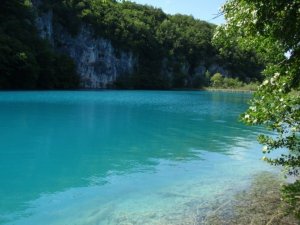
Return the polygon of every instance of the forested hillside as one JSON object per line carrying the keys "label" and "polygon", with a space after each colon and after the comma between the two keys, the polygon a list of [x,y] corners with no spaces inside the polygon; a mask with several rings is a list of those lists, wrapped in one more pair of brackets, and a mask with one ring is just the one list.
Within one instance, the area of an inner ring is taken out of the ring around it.
{"label": "forested hillside", "polygon": [[[78,87],[81,74],[77,75],[74,63],[67,55],[61,54],[60,47],[60,40],[55,39],[51,46],[47,41],[41,39],[35,26],[35,19],[44,13],[51,11],[53,15],[54,28],[59,27],[64,29],[73,37],[79,34],[83,27],[89,26],[93,31],[93,35],[111,41],[116,56],[121,51],[131,52],[137,60],[133,71],[128,74],[119,74],[109,87],[126,88],[161,89],[169,88],[198,87],[206,85],[209,78],[205,75],[220,72],[225,76],[236,77],[245,82],[261,80],[260,72],[263,68],[264,63],[252,52],[242,51],[236,47],[228,47],[213,45],[211,41],[216,25],[198,20],[190,16],[178,15],[167,15],[162,10],[149,6],[141,5],[126,1],[102,0],[54,0],[34,1],[39,3],[37,7],[28,0],[4,0],[0,9],[0,88],[34,89],[39,88],[45,89],[72,88]],[[98,76],[104,75],[99,72]]]}
{"label": "forested hillside", "polygon": [[78,87],[79,81],[73,61],[69,57],[60,54],[54,51],[47,41],[42,40],[38,35],[37,31],[34,25],[34,17],[30,2],[29,1],[11,0],[4,0],[1,2],[0,13],[0,89],[53,89],[76,88]]}

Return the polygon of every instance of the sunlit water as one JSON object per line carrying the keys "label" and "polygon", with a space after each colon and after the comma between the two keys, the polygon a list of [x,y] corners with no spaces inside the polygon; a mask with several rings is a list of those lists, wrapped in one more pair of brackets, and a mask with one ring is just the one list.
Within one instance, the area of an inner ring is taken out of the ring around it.
{"label": "sunlit water", "polygon": [[247,107],[246,103],[251,94],[189,91],[174,92],[151,91],[75,91],[73,92],[0,92],[0,224],[60,224],[68,225],[92,224],[189,224],[207,214],[215,203],[230,199],[235,192],[246,187],[254,173],[272,169],[261,161],[260,146],[256,143],[257,128],[246,127],[238,121],[239,116]]}

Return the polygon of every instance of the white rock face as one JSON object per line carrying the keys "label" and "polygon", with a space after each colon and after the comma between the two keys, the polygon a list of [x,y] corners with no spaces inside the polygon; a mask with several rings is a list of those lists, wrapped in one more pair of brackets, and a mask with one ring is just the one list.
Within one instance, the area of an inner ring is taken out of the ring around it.
{"label": "white rock face", "polygon": [[[75,36],[70,35],[63,27],[57,25],[53,26],[53,13],[50,11],[39,16],[36,21],[36,25],[42,38],[48,39],[55,49],[68,55],[75,61],[77,67],[77,71],[81,78],[81,86],[84,88],[107,88],[112,86],[116,80],[118,76],[127,75],[132,73],[137,62],[137,60],[131,52],[120,51],[116,52],[110,41],[102,38],[96,38],[91,28],[85,25],[81,29],[79,33]],[[38,6],[40,0],[36,0],[33,4]]]}
{"label": "white rock face", "polygon": [[[87,25],[83,25],[78,33],[74,36],[68,33],[67,29],[57,24],[54,25],[53,20],[53,14],[51,10],[42,14],[40,14],[36,20],[36,25],[42,38],[48,39],[55,49],[70,56],[74,61],[76,65],[78,74],[80,75],[82,88],[108,88],[113,86],[118,77],[123,76],[127,76],[133,73],[138,64],[138,57],[131,52],[122,51],[114,48],[110,40],[97,37],[91,27]],[[203,60],[194,70],[189,76],[190,66],[187,62],[181,64],[180,73],[187,74],[187,78],[184,81],[184,87],[192,86],[196,79],[201,79],[207,70],[212,74],[219,72],[226,76],[229,76],[229,72],[220,65],[214,63],[206,67],[204,58]],[[164,58],[161,73],[165,75],[169,82],[167,86],[171,87],[172,81],[175,77],[172,59],[168,59]],[[32,0],[33,6],[37,8],[41,3],[42,0]]]}
{"label": "white rock face", "polygon": [[52,11],[48,11],[50,12],[44,14],[36,19],[36,24],[39,30],[41,38],[48,39],[53,45],[53,37],[52,39],[53,31],[53,26],[52,21],[53,15]]}
{"label": "white rock face", "polygon": [[78,72],[81,76],[82,86],[86,88],[107,88],[113,85],[119,75],[120,76],[126,74],[132,74],[136,60],[132,53],[124,52],[122,51],[117,54],[110,41],[100,38],[94,38],[93,32],[87,27],[82,27],[78,35],[74,37],[69,34],[62,29],[56,33],[54,38],[57,45],[59,50],[70,56],[76,63]]}

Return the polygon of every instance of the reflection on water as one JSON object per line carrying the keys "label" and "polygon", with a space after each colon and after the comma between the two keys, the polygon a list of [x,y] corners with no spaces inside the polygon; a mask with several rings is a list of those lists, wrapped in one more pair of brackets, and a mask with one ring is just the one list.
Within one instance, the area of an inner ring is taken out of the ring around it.
{"label": "reflection on water", "polygon": [[132,91],[107,91],[103,92],[0,92],[0,223],[27,224],[39,224],[45,220],[49,224],[175,224],[185,219],[191,219],[192,211],[199,210],[199,206],[209,206],[209,202],[217,197],[228,198],[238,189],[248,184],[248,179],[252,173],[267,169],[260,161],[259,146],[254,142],[258,128],[246,127],[238,122],[238,115],[245,110],[249,94],[206,92],[162,92]]}

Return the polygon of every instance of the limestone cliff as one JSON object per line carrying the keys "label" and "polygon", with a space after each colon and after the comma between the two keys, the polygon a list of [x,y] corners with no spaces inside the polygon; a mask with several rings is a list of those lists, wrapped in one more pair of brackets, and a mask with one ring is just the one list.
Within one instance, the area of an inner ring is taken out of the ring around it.
{"label": "limestone cliff", "polygon": [[[75,37],[68,33],[66,29],[59,25],[54,25],[52,12],[48,11],[39,15],[36,20],[37,27],[42,38],[48,39],[55,49],[68,55],[75,61],[77,67],[77,71],[81,78],[81,86],[84,88],[110,88],[116,80],[118,76],[120,76],[132,73],[137,60],[135,56],[130,52],[120,51],[115,49],[110,41],[102,38],[96,38],[91,28],[86,25],[82,25],[79,32]],[[39,1],[34,1],[33,4],[38,7]]]}
{"label": "limestone cliff", "polygon": [[[96,35],[91,25],[82,23],[78,32],[72,35],[69,33],[67,28],[54,21],[53,11],[44,11],[36,10],[41,12],[39,12],[36,21],[36,25],[42,38],[48,39],[54,48],[60,52],[65,53],[73,59],[76,65],[77,71],[80,76],[81,84],[81,88],[107,88],[114,87],[115,82],[122,76],[130,80],[130,76],[134,73],[136,68],[139,68],[139,56],[129,51],[125,51],[121,49],[116,49],[110,40],[100,37]],[[162,62],[162,66],[160,72],[162,79],[166,83],[160,87],[166,88],[177,87],[196,87],[201,85],[204,75],[207,70],[212,74],[219,72],[228,77],[229,72],[221,66],[214,62],[207,64],[205,57],[199,64],[192,67],[186,59],[178,63],[175,59],[163,57]],[[41,5],[43,0],[32,0],[34,8],[37,9]],[[143,84],[142,87],[148,87],[150,84]],[[139,77],[144,74],[138,74]],[[133,88],[131,86],[124,88]]]}

